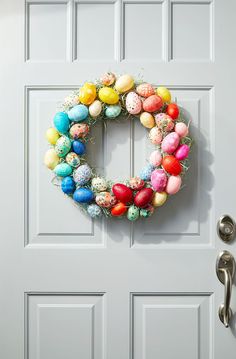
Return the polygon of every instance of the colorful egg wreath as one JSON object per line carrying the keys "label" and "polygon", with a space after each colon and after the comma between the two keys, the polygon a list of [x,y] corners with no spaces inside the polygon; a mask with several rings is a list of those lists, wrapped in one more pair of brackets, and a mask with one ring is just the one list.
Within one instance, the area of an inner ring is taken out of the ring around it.
{"label": "colorful egg wreath", "polygon": [[[182,178],[188,168],[188,157],[192,141],[188,136],[189,126],[181,116],[177,103],[171,103],[171,95],[168,89],[164,87],[156,87],[148,83],[134,81],[133,77],[127,74],[117,77],[112,73],[105,73],[97,83],[87,83],[67,97],[62,107],[62,111],[57,113],[53,119],[54,127],[47,129],[46,138],[52,147],[46,152],[44,160],[46,166],[60,179],[62,191],[69,196],[88,213],[90,217],[94,218],[102,215],[114,217],[126,216],[129,220],[134,221],[141,217],[145,218],[152,215],[156,207],[162,206],[166,201],[169,195],[174,195],[180,190],[182,183]],[[131,178],[122,183],[112,183],[96,173],[96,169],[92,169],[86,161],[85,155],[86,151],[86,143],[89,139],[90,127],[99,121],[128,116],[133,120],[140,119],[141,124],[149,130],[149,139],[156,148],[150,155],[149,162],[142,170],[139,176]]]}

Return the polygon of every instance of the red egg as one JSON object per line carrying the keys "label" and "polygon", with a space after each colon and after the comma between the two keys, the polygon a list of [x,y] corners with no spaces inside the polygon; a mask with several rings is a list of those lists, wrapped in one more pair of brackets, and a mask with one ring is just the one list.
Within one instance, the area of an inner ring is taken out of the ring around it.
{"label": "red egg", "polygon": [[149,112],[154,112],[159,110],[163,105],[163,101],[162,101],[161,97],[160,97],[156,95],[152,95],[150,96],[144,100],[143,105],[143,107],[144,111]]}
{"label": "red egg", "polygon": [[117,199],[122,202],[126,204],[127,203],[132,202],[133,197],[133,193],[131,189],[125,185],[123,184],[118,183],[114,185],[113,184],[112,190]]}
{"label": "red egg", "polygon": [[178,118],[179,114],[179,110],[178,106],[174,103],[172,103],[168,105],[166,111],[167,114],[174,120]]}
{"label": "red egg", "polygon": [[151,202],[153,195],[154,192],[153,191],[151,188],[144,188],[141,190],[135,195],[134,200],[134,204],[138,207],[144,208],[145,207]]}
{"label": "red egg", "polygon": [[172,175],[174,175],[176,176],[180,174],[182,169],[180,163],[176,157],[172,155],[168,155],[164,157],[162,161],[162,166],[165,170],[167,172]]}
{"label": "red egg", "polygon": [[122,216],[127,210],[127,208],[125,204],[121,202],[118,203],[112,208],[111,213],[113,216]]}

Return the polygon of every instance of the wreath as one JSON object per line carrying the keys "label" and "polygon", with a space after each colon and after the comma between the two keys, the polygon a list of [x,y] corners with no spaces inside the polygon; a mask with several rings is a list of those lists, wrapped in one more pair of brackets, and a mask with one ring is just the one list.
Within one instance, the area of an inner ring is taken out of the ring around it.
{"label": "wreath", "polygon": [[[127,74],[118,77],[114,74],[109,72],[93,83],[88,81],[81,87],[66,97],[60,112],[57,112],[53,120],[54,127],[49,128],[46,132],[46,137],[51,147],[45,154],[44,162],[47,167],[54,172],[55,178],[59,179],[62,191],[93,218],[102,216],[117,217],[122,217],[126,216],[129,220],[134,221],[141,217],[147,218],[153,214],[155,208],[162,206],[170,195],[176,194],[182,187],[182,178],[189,166],[187,158],[191,147],[192,141],[188,135],[189,125],[184,119],[178,105],[171,102],[171,92],[163,86],[157,87],[141,81],[135,81],[133,77]],[[90,128],[97,123],[122,118],[139,119],[142,125],[149,130],[148,136],[155,148],[150,155],[149,162],[136,177],[131,178],[121,183],[114,183],[99,175],[95,168],[90,167],[86,159],[86,144],[90,139]]]}

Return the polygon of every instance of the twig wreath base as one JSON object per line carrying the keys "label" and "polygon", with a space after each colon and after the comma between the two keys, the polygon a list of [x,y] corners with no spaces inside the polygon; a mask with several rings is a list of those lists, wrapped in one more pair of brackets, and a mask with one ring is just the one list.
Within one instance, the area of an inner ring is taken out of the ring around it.
{"label": "twig wreath base", "polygon": [[[52,182],[60,186],[63,192],[85,211],[90,217],[95,218],[104,215],[108,217],[126,217],[133,222],[141,217],[146,218],[151,216],[157,207],[163,206],[169,196],[177,193],[182,188],[182,179],[189,166],[188,157],[193,139],[189,138],[189,127],[182,115],[178,105],[171,102],[171,92],[163,86],[157,87],[141,81],[135,81],[133,77],[127,74],[119,77],[112,73],[106,73],[95,83],[88,82],[65,98],[61,111],[57,112],[53,120],[54,127],[49,128],[46,133],[46,137],[51,147],[45,154],[44,162],[47,167],[54,172],[55,176]],[[90,139],[90,128],[99,122],[113,121],[120,118],[124,118],[133,121],[140,120],[141,124],[149,131],[148,136],[155,149],[150,155],[149,162],[136,177],[130,178],[121,183],[115,183],[106,179],[98,174],[96,168],[91,168],[86,159],[86,144]]]}

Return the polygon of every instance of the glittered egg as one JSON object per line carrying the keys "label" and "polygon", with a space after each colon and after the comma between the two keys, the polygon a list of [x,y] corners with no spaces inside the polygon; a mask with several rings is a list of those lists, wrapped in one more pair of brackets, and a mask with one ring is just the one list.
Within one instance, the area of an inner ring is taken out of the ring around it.
{"label": "glittered egg", "polygon": [[149,134],[149,138],[153,144],[158,145],[162,142],[162,136],[163,138],[161,130],[157,127],[153,127],[150,131]]}
{"label": "glittered egg", "polygon": [[88,112],[88,107],[82,104],[80,104],[75,106],[68,111],[68,116],[71,121],[78,122],[85,120],[88,116],[89,110]]}
{"label": "glittered egg", "polygon": [[57,176],[62,177],[64,177],[69,176],[72,172],[72,167],[66,163],[62,163],[58,164],[54,169],[54,172]]}
{"label": "glittered egg", "polygon": [[129,187],[133,190],[140,190],[144,187],[145,183],[144,180],[139,177],[132,177],[134,178],[130,178],[129,183]]}
{"label": "glittered egg", "polygon": [[72,138],[73,139],[83,138],[86,137],[89,132],[89,126],[87,124],[83,123],[77,123],[79,124],[74,124],[70,129],[70,135]]}
{"label": "glittered egg", "polygon": [[143,83],[139,85],[138,85],[136,89],[136,92],[141,96],[146,98],[150,96],[155,94],[155,92],[151,84],[147,83]]}
{"label": "glittered egg", "polygon": [[160,151],[158,150],[156,150],[152,152],[149,158],[149,160],[150,164],[156,167],[157,167],[161,164],[162,160],[162,156]]}
{"label": "glittered egg", "polygon": [[87,208],[87,212],[91,218],[96,218],[101,216],[102,212],[101,208],[96,204],[90,204]]}
{"label": "glittered egg", "polygon": [[47,140],[51,145],[55,145],[60,136],[59,132],[54,128],[52,127],[53,128],[49,128],[46,132],[46,136]]}
{"label": "glittered egg", "polygon": [[150,129],[154,127],[155,123],[154,117],[149,113],[147,112],[143,112],[140,116],[140,121],[143,126],[147,128],[151,128]]}
{"label": "glittered egg", "polygon": [[188,135],[188,127],[185,123],[181,122],[177,122],[179,123],[176,123],[175,128],[175,132],[180,136],[178,137],[182,138]]}
{"label": "glittered egg", "polygon": [[60,159],[55,150],[55,149],[52,148],[46,151],[44,158],[44,163],[48,168],[52,170],[57,166],[60,161]]}
{"label": "glittered egg", "polygon": [[81,186],[87,183],[90,179],[92,175],[92,171],[88,164],[84,164],[80,166],[73,172],[73,177],[75,182],[79,185]]}
{"label": "glittered egg", "polygon": [[158,192],[162,192],[165,188],[167,183],[167,177],[165,171],[162,169],[157,169],[153,171],[151,177],[151,183],[154,190]]}
{"label": "glittered egg", "polygon": [[161,206],[166,202],[167,198],[167,193],[163,191],[164,192],[155,192],[152,200],[152,205],[155,207],[159,207]]}
{"label": "glittered egg", "polygon": [[67,133],[69,128],[69,124],[70,122],[67,113],[63,112],[58,112],[54,117],[53,122],[55,127],[58,131],[59,132],[63,134]]}
{"label": "glittered egg", "polygon": [[124,93],[130,90],[134,85],[134,80],[132,76],[128,74],[127,74],[120,76],[116,81],[115,85],[115,89],[120,93]]}
{"label": "glittered egg", "polygon": [[92,189],[96,191],[97,192],[101,192],[106,190],[107,188],[107,183],[105,179],[106,178],[100,177],[94,177],[92,180]]}
{"label": "glittered egg", "polygon": [[91,202],[94,198],[94,195],[92,191],[88,188],[81,187],[77,189],[76,190],[73,195],[74,202],[75,201],[79,203],[87,203]]}
{"label": "glittered egg", "polygon": [[140,178],[145,181],[149,181],[151,177],[151,175],[152,171],[156,168],[153,165],[149,164],[147,165],[141,170],[140,174]]}
{"label": "glittered egg", "polygon": [[116,78],[115,74],[114,74],[111,72],[107,72],[103,74],[100,79],[101,83],[105,86],[109,86],[113,84],[115,82]]}
{"label": "glittered egg", "polygon": [[160,97],[156,95],[152,95],[150,96],[144,100],[143,105],[143,107],[144,111],[149,112],[155,112],[159,110],[163,106],[163,102],[161,98],[162,97]]}
{"label": "glittered egg", "polygon": [[161,86],[156,89],[156,94],[162,98],[163,102],[168,103],[171,101],[171,95],[170,91],[165,87]]}
{"label": "glittered egg", "polygon": [[71,93],[73,94],[71,94],[64,99],[64,106],[68,107],[69,108],[75,106],[79,104],[79,98],[77,94]]}
{"label": "glittered egg", "polygon": [[119,105],[110,105],[109,107],[108,105],[105,111],[105,113],[106,117],[111,118],[115,118],[119,116],[121,112],[121,106]]}
{"label": "glittered egg", "polygon": [[166,189],[167,194],[172,195],[178,192],[180,189],[182,181],[180,176],[170,176],[168,179]]}
{"label": "glittered egg", "polygon": [[61,188],[64,193],[70,195],[68,194],[72,194],[75,190],[76,188],[75,183],[72,177],[68,176],[66,177],[64,177],[61,183]]}
{"label": "glittered egg", "polygon": [[68,152],[70,151],[71,147],[71,142],[69,138],[65,136],[61,136],[57,141],[55,146],[55,150],[58,156],[61,157],[65,157]]}
{"label": "glittered egg", "polygon": [[151,201],[153,196],[153,190],[150,188],[144,188],[137,192],[134,198],[134,204],[138,207],[143,208],[147,206]]}
{"label": "glittered egg", "polygon": [[149,217],[153,214],[155,209],[154,206],[153,206],[149,204],[149,205],[144,208],[141,208],[140,211],[140,217],[148,218]]}
{"label": "glittered egg", "polygon": [[186,159],[187,158],[189,154],[190,148],[189,146],[185,144],[181,144],[176,150],[174,155],[175,155],[176,158],[181,161],[182,160]]}
{"label": "glittered egg", "polygon": [[102,105],[100,101],[99,100],[95,100],[89,107],[89,113],[91,116],[91,117],[95,118],[99,116],[102,110]]}
{"label": "glittered egg", "polygon": [[137,206],[131,205],[133,206],[130,206],[128,210],[127,215],[128,220],[133,221],[137,220],[139,217],[139,208],[135,207]]}
{"label": "glittered egg", "polygon": [[113,206],[117,203],[117,200],[115,196],[109,192],[99,192],[101,193],[97,194],[95,200],[97,204],[101,207],[107,208],[111,208]]}
{"label": "glittered egg", "polygon": [[131,202],[133,198],[133,193],[131,189],[127,186],[121,183],[117,183],[112,186],[112,191],[117,199],[122,202],[126,204]]}
{"label": "glittered egg", "polygon": [[160,113],[155,115],[155,120],[157,127],[164,131],[168,132],[172,130],[174,128],[174,124],[171,117],[164,113]]}
{"label": "glittered egg", "polygon": [[180,139],[179,135],[175,132],[171,132],[165,137],[164,138],[161,145],[162,151],[167,153],[171,154],[175,151],[179,144]]}
{"label": "glittered egg", "polygon": [[90,105],[95,99],[97,94],[96,93],[96,88],[95,84],[86,82],[80,89],[79,92],[79,98],[80,102],[86,105]]}
{"label": "glittered egg", "polygon": [[108,87],[102,87],[99,91],[98,95],[100,100],[105,103],[108,104],[112,105],[118,103],[119,99],[118,93],[112,88]]}
{"label": "glittered egg", "polygon": [[79,155],[83,155],[85,153],[86,149],[86,147],[84,143],[78,140],[74,140],[72,143],[72,149],[75,153]]}
{"label": "glittered egg", "polygon": [[134,92],[129,92],[126,98],[126,108],[129,113],[134,115],[140,113],[142,109],[142,102],[139,96]]}
{"label": "glittered egg", "polygon": [[70,166],[75,168],[79,166],[80,162],[79,156],[75,153],[73,152],[69,152],[66,156],[66,161]]}

